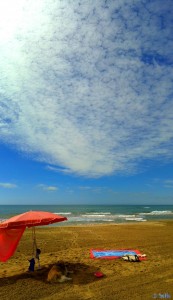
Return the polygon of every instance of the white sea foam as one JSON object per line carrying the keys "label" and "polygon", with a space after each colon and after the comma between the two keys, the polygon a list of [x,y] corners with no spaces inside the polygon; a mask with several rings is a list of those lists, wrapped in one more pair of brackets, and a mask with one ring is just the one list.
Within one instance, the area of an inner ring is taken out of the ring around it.
{"label": "white sea foam", "polygon": [[138,217],[138,215],[127,214],[119,215],[113,215],[109,214],[109,215],[102,214],[96,213],[98,214],[83,214],[76,216],[70,216],[68,219],[69,222],[92,222],[90,223],[95,222],[112,222],[116,220],[119,222],[120,220],[133,221],[147,221],[142,217]]}
{"label": "white sea foam", "polygon": [[169,215],[173,214],[173,212],[168,210],[162,211],[156,211],[158,210],[146,213],[139,213],[139,215]]}
{"label": "white sea foam", "polygon": [[121,218],[132,217],[136,217],[136,215],[135,214],[131,215],[132,214],[128,215],[128,214],[123,215],[125,214],[122,215],[121,213],[120,215],[116,215],[117,218]]}
{"label": "white sea foam", "polygon": [[[150,212],[145,212],[145,209],[144,212],[128,214],[122,213],[122,214],[100,211],[102,212],[85,212],[87,213],[81,212],[57,212],[56,214],[67,216],[68,219],[67,222],[72,223],[96,223],[101,222],[99,223],[114,222],[131,222],[129,221],[138,222],[146,222],[147,220],[147,216],[151,218],[152,216],[171,215],[173,214],[173,211],[169,210],[154,210]],[[143,207],[143,209],[146,208],[150,208],[148,207]]]}
{"label": "white sea foam", "polygon": [[134,221],[143,222],[147,220],[140,217],[135,217],[133,218],[125,218],[126,221]]}
{"label": "white sea foam", "polygon": [[96,222],[100,221],[101,222],[111,222],[114,220],[110,219],[105,219],[107,218],[103,219],[102,217],[100,218],[85,218],[81,216],[76,216],[78,217],[72,217],[68,218],[68,221],[66,222],[82,222],[86,223],[87,221],[87,223],[91,222],[91,223],[96,221]]}
{"label": "white sea foam", "polygon": [[94,212],[96,213],[92,212],[94,213],[87,213],[84,215],[102,215],[100,214],[106,215],[110,215],[112,213],[108,212]]}
{"label": "white sea foam", "polygon": [[[105,214],[86,214],[88,215],[85,214],[80,216],[83,216],[81,217],[88,218],[98,218],[102,217],[103,218],[108,216]],[[110,216],[109,215],[109,217],[110,217]]]}
{"label": "white sea foam", "polygon": [[1,223],[7,220],[8,219],[0,219],[0,223]]}
{"label": "white sea foam", "polygon": [[55,212],[55,214],[62,215],[71,215],[73,213],[69,212],[57,212],[59,213]]}

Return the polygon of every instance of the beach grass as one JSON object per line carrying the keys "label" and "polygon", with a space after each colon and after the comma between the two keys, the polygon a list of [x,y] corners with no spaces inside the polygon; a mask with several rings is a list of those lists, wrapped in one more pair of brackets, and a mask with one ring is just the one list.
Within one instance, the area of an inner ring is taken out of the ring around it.
{"label": "beach grass", "polygon": [[[0,300],[24,300],[35,299],[53,300],[57,299],[61,300],[80,300],[84,299],[101,300],[144,299],[142,300],[165,298],[169,299],[173,298],[173,221],[165,221],[128,224],[94,225],[76,226],[48,227],[36,228],[37,241],[37,245],[41,250],[40,261],[42,269],[38,270],[36,265],[35,272],[31,273],[27,272],[29,264],[28,260],[32,258],[32,238],[31,229],[26,230],[14,255],[5,263],[0,263]],[[97,249],[137,249],[147,255],[147,260],[137,263],[124,262],[120,259],[116,260],[112,260],[90,259],[90,248]],[[64,261],[73,272],[70,276],[72,281],[65,283],[60,283],[50,284],[46,282],[47,274],[51,266],[59,261]],[[97,271],[100,271],[105,275],[101,278],[96,278],[93,274]]]}

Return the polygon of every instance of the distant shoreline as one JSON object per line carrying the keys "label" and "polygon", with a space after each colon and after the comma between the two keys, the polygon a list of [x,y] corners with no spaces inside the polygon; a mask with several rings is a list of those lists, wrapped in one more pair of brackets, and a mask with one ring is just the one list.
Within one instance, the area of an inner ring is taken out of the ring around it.
{"label": "distant shoreline", "polygon": [[[173,220],[167,219],[161,219],[157,220],[151,220],[143,222],[131,222],[113,223],[92,223],[76,224],[78,223],[68,225],[60,223],[56,225],[56,223],[55,223],[51,225],[47,225],[52,228],[56,228],[60,227],[62,228],[66,227],[70,228],[77,227],[92,227],[97,226],[95,227],[106,226],[104,227],[115,226],[128,225],[132,226],[145,225],[160,225],[164,226],[163,222],[168,223],[172,223],[173,225]],[[46,226],[39,226],[39,228],[46,228]]]}

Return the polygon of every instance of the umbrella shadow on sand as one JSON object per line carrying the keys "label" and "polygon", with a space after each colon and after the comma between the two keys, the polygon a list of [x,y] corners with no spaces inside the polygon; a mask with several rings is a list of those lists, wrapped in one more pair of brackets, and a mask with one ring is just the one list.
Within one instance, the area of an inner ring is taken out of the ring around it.
{"label": "umbrella shadow on sand", "polygon": [[88,284],[95,281],[102,280],[107,277],[105,275],[101,278],[97,278],[95,275],[96,272],[100,272],[100,269],[93,266],[88,265],[81,263],[73,263],[66,261],[62,261],[64,262],[66,266],[68,271],[72,271],[74,273],[70,273],[69,276],[72,280],[67,282],[61,283],[52,283],[52,284],[47,282],[47,277],[48,273],[52,266],[58,264],[59,262],[60,261],[55,262],[55,263],[44,266],[40,269],[36,270],[33,272],[27,272],[20,274],[7,277],[1,278],[0,283],[0,287],[7,285],[15,284],[16,282],[20,280],[24,280],[28,279],[34,281],[36,280],[41,282],[47,285],[47,286],[56,285],[72,284],[77,285],[83,285]]}

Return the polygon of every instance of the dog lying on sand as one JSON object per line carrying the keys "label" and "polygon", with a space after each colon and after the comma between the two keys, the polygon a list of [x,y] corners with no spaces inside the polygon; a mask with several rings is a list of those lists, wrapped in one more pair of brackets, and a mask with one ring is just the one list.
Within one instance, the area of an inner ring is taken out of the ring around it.
{"label": "dog lying on sand", "polygon": [[73,273],[72,271],[68,271],[66,265],[64,263],[60,263],[56,265],[53,265],[51,269],[49,270],[47,278],[47,282],[52,283],[58,282],[63,283],[63,282],[72,280],[72,278],[67,277],[68,272],[69,273]]}
{"label": "dog lying on sand", "polygon": [[146,257],[146,254],[141,255],[141,254],[132,255],[128,254],[127,254],[123,256],[122,255],[122,259],[125,261],[135,262],[139,262],[140,261],[140,257]]}
{"label": "dog lying on sand", "polygon": [[138,255],[126,255],[122,256],[122,259],[125,261],[135,262],[139,262],[140,261]]}

